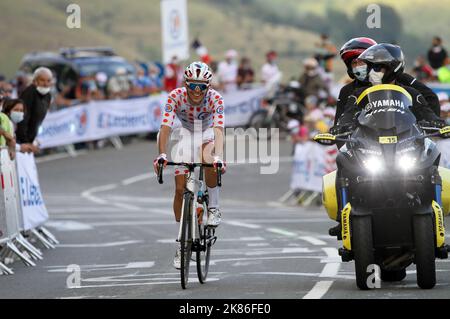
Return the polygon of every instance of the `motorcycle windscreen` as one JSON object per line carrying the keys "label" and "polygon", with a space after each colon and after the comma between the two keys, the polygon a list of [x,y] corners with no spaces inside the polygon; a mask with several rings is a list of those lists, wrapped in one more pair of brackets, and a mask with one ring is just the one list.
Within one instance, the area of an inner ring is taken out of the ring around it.
{"label": "motorcycle windscreen", "polygon": [[362,110],[358,118],[359,123],[376,131],[381,130],[391,130],[395,128],[396,133],[399,134],[408,130],[416,123],[416,119],[414,115],[410,110],[412,103],[412,97],[406,90],[399,86],[382,84],[371,87],[367,89],[358,97],[357,102]]}

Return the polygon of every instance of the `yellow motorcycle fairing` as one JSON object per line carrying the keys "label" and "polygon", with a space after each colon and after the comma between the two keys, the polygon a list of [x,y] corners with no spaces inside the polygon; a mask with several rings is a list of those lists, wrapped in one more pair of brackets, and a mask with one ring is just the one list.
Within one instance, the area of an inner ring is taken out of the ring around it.
{"label": "yellow motorcycle fairing", "polygon": [[437,168],[440,176],[442,180],[442,191],[441,195],[442,201],[442,207],[443,215],[446,216],[450,214],[450,169],[442,167]]}
{"label": "yellow motorcycle fairing", "polygon": [[322,198],[323,204],[325,208],[330,219],[335,220],[337,219],[338,207],[338,200],[336,192],[336,175],[337,171],[336,170],[324,176],[322,180]]}

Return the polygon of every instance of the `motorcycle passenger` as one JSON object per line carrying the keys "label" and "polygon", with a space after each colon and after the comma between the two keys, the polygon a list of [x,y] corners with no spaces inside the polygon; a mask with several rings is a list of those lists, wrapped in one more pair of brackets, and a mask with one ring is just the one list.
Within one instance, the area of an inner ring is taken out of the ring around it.
{"label": "motorcycle passenger", "polygon": [[[424,120],[430,123],[431,126],[440,127],[445,127],[445,121],[439,118],[428,105],[423,95],[414,88],[405,85],[399,81],[405,65],[404,56],[400,47],[392,44],[381,43],[370,47],[361,54],[358,59],[358,63],[361,67],[359,72],[368,76],[364,80],[367,84],[358,88],[348,97],[347,102],[344,107],[344,111],[337,124],[329,132],[334,135],[346,132],[353,131],[357,126],[356,114],[360,111],[357,102],[357,100],[361,93],[369,87],[381,84],[394,84],[403,88],[411,95],[413,104],[410,109],[418,121]],[[340,213],[338,213],[337,220],[339,224],[328,231],[331,236],[336,236],[341,232]]]}
{"label": "motorcycle passenger", "polygon": [[[354,80],[341,88],[336,107],[336,114],[334,124],[336,125],[341,115],[344,113],[346,104],[349,96],[357,89],[371,84],[367,81],[367,69],[363,62],[357,60],[358,56],[367,49],[373,45],[377,44],[372,38],[360,37],[351,39],[343,45],[340,51],[341,58],[347,67],[347,74]],[[435,114],[439,116],[440,108],[438,99],[435,93],[427,86],[412,76],[404,72],[400,72],[397,77],[396,80],[399,84],[412,87],[421,93]]]}

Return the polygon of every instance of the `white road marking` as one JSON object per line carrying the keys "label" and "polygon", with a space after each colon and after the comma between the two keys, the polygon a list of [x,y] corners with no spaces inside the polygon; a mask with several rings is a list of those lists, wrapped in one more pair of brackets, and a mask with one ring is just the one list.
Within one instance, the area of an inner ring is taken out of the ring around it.
{"label": "white road marking", "polygon": [[152,262],[135,262],[129,263],[124,267],[128,269],[145,268],[150,268],[154,266],[155,262],[151,261]]}
{"label": "white road marking", "polygon": [[[334,281],[318,281],[314,286],[302,299],[321,299],[328,291],[332,285]],[[339,263],[327,263],[318,277],[333,277],[337,275],[341,264]],[[337,249],[328,247],[321,249],[327,254],[328,258],[334,258],[339,255]]]}
{"label": "white road marking", "polygon": [[286,236],[293,237],[298,235],[296,234],[282,229],[274,228],[267,228],[266,230],[270,232]]}
{"label": "white road marking", "polygon": [[127,245],[143,243],[145,241],[141,240],[131,240],[127,241],[123,241],[104,243],[99,243],[79,244],[59,244],[58,247],[73,248],[99,248],[114,247]]}
{"label": "white road marking", "polygon": [[68,221],[55,220],[51,220],[45,223],[46,226],[54,228],[59,231],[71,231],[90,230],[94,228],[92,226],[88,224],[75,221],[68,220]]}
{"label": "white road marking", "polygon": [[321,299],[327,292],[330,288],[333,283],[333,281],[319,281],[321,282],[317,282],[311,291],[302,298],[304,299]]}
{"label": "white road marking", "polygon": [[93,193],[102,192],[110,190],[117,188],[118,184],[106,184],[108,185],[104,185],[91,188],[82,192],[81,195],[84,198],[96,203],[105,205],[110,203],[105,200],[92,195]]}
{"label": "white road marking", "polygon": [[[132,262],[125,264],[103,264],[85,265],[81,265],[80,267],[82,271],[90,272],[91,271],[103,271],[110,270],[133,269],[144,269],[151,268],[155,265],[155,261],[142,261],[140,262]],[[48,266],[44,268],[50,269],[47,272],[67,272],[67,266],[63,266]],[[126,275],[120,275],[123,276],[128,276]],[[157,275],[156,273],[152,275]]]}
{"label": "white road marking", "polygon": [[297,276],[314,277],[318,277],[319,275],[319,273],[310,273],[292,272],[247,272],[245,273],[240,273],[243,274],[264,275],[276,275],[293,276]]}
{"label": "white road marking", "polygon": [[319,239],[315,238],[311,236],[302,236],[298,238],[305,241],[306,241],[314,245],[326,245],[326,242],[323,241]]}
{"label": "white road marking", "polygon": [[87,154],[88,152],[84,150],[78,150],[80,151],[76,151],[76,153],[77,155],[73,157],[67,153],[62,153],[49,155],[36,158],[36,163],[42,163],[60,159],[69,158],[69,157],[72,158],[78,157],[78,156]]}
{"label": "white road marking", "polygon": [[[95,288],[100,288],[121,287],[138,286],[155,285],[180,284],[179,278],[178,280],[168,281],[144,282],[138,283],[123,283],[111,284],[89,285],[81,285],[80,287],[68,288],[71,289]],[[193,276],[189,280],[190,283],[199,283],[198,278],[197,278]],[[218,278],[212,277],[208,277],[208,282],[211,282],[221,280]],[[164,278],[160,278],[159,280],[164,280]]]}
{"label": "white road marking", "polygon": [[155,173],[146,173],[142,174],[135,176],[122,180],[121,184],[124,186],[126,186],[149,179],[150,179],[157,176],[156,175]]}
{"label": "white road marking", "polygon": [[244,223],[239,221],[227,220],[229,221],[223,221],[223,223],[230,225],[242,227],[253,229],[257,229],[261,228],[261,226],[253,224],[248,223]]}
{"label": "white road marking", "polygon": [[271,244],[267,243],[247,243],[247,246],[250,247],[259,247],[268,246]]}
{"label": "white road marking", "polygon": [[[250,237],[230,238],[219,238],[220,242],[230,242],[249,241],[264,241],[265,239],[261,237],[256,236],[254,237]],[[158,239],[157,242],[160,243],[169,243],[171,244],[175,242],[175,238],[168,238],[164,239]],[[246,244],[249,245],[257,245],[255,244]],[[173,222],[170,223],[173,224]]]}

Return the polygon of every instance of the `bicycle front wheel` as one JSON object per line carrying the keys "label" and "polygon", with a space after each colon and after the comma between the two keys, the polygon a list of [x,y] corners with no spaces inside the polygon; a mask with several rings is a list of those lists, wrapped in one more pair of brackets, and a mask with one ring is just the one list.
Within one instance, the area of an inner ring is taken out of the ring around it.
{"label": "bicycle front wheel", "polygon": [[192,195],[187,192],[184,196],[183,216],[182,225],[182,229],[180,241],[181,249],[181,267],[180,271],[181,277],[181,285],[183,289],[187,289],[187,282],[188,284],[190,262],[192,253],[192,240],[191,213],[192,200]]}
{"label": "bicycle front wheel", "polygon": [[211,247],[211,242],[213,235],[213,230],[208,227],[204,226],[204,223],[199,225],[200,243],[199,248],[196,253],[197,273],[200,284],[205,284],[208,273],[210,259]]}

